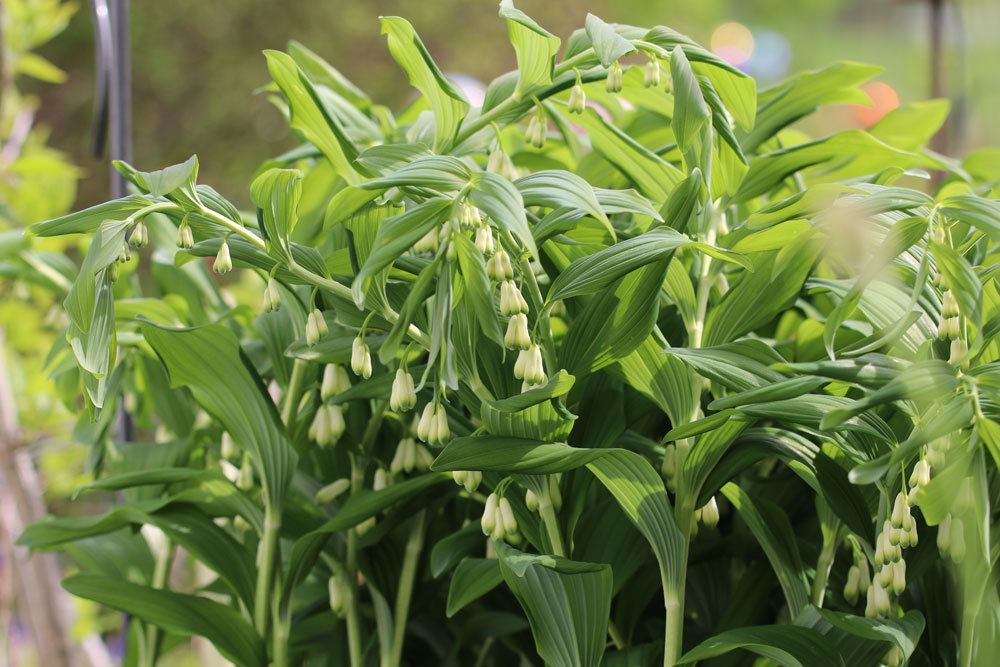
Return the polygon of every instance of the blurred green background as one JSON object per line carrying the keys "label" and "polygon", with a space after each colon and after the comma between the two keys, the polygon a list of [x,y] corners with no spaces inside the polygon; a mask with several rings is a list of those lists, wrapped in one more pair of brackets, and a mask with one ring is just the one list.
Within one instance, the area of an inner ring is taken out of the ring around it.
{"label": "blurred green background", "polygon": [[[143,168],[155,168],[200,154],[202,179],[236,201],[247,203],[246,185],[259,162],[294,145],[282,117],[255,89],[267,80],[261,49],[282,47],[295,38],[330,61],[382,103],[397,107],[413,94],[386,50],[376,17],[383,15],[405,15],[414,25],[443,71],[464,74],[486,81],[513,66],[513,55],[494,0],[287,0],[280,2],[257,0],[137,0],[131,6],[134,100],[135,162]],[[611,22],[667,25],[709,45],[719,24],[738,21],[753,33],[755,49],[746,67],[763,81],[772,82],[801,69],[819,67],[837,59],[870,62],[886,67],[881,80],[891,86],[903,103],[929,97],[929,0],[703,0],[681,3],[640,0],[518,0],[518,6],[564,40],[592,12]],[[994,34],[1000,25],[999,0],[949,0],[945,5],[944,73],[948,92],[953,101],[949,152],[959,154],[975,146],[1000,145],[1000,88],[995,77],[1000,45]],[[68,30],[40,52],[69,73],[66,85],[39,87],[42,122],[52,128],[51,145],[68,153],[84,170],[77,206],[107,198],[106,163],[89,155],[94,85],[93,44],[89,14],[84,0]],[[842,109],[839,116],[825,119],[824,132],[846,125],[863,125],[856,110]]]}

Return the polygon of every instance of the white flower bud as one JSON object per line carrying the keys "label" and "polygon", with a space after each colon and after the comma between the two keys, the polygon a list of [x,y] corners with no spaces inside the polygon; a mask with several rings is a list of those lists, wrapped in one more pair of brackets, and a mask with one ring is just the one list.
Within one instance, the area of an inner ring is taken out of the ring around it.
{"label": "white flower bud", "polygon": [[617,60],[612,63],[608,70],[606,81],[606,91],[610,93],[617,93],[621,92],[623,85],[623,70],[621,65]]}
{"label": "white flower bud", "polygon": [[322,311],[317,308],[313,308],[312,314],[315,321],[316,328],[320,336],[323,337],[329,333],[329,329],[325,318]]}
{"label": "white flower bud", "polygon": [[329,578],[328,583],[328,592],[330,608],[333,613],[338,617],[342,617],[346,614],[346,610],[350,593],[347,589],[347,585],[338,576],[334,575]]}
{"label": "white flower bud", "polygon": [[951,341],[950,350],[949,363],[956,365],[961,365],[964,367],[967,363],[966,357],[968,353],[968,347],[964,339],[960,338],[956,338]]}
{"label": "white flower bud", "polygon": [[910,486],[920,488],[928,484],[931,478],[931,467],[925,458],[920,458],[914,466],[909,479]]}
{"label": "white flower bud", "polygon": [[228,432],[223,432],[221,439],[221,455],[223,459],[232,460],[236,458],[240,453],[240,449],[234,440]]}
{"label": "white flower bud", "polygon": [[578,114],[582,114],[586,107],[586,93],[578,78],[578,81],[571,90],[568,100],[568,109],[569,113]]}
{"label": "white flower bud", "polygon": [[311,312],[307,317],[305,328],[305,334],[306,344],[310,347],[314,346],[319,342],[320,336],[314,319]]}
{"label": "white flower bud", "polygon": [[498,144],[490,153],[487,163],[487,171],[504,177],[513,180],[516,176],[516,170],[510,158]]}
{"label": "white flower bud", "polygon": [[435,459],[434,455],[425,447],[414,442],[413,449],[415,456],[415,470],[429,470]]}
{"label": "white flower bud", "polygon": [[240,490],[247,491],[253,488],[254,482],[254,473],[252,463],[249,455],[245,455],[239,471],[239,475],[236,481],[236,485]]}
{"label": "white flower bud", "polygon": [[532,490],[528,489],[525,494],[525,504],[528,510],[533,512],[537,512],[539,507],[539,500],[536,494]]}
{"label": "white flower bud", "polygon": [[891,611],[891,601],[887,590],[876,581],[872,585],[872,589],[874,592],[874,604],[876,612],[879,616],[887,616]]}
{"label": "white flower bud", "polygon": [[213,265],[213,270],[218,274],[225,274],[232,270],[233,267],[229,248],[227,240],[223,239],[216,258]]}
{"label": "white flower bud", "polygon": [[714,495],[701,509],[701,522],[708,527],[714,527],[718,524],[720,516],[719,513],[719,509]]}
{"label": "white flower bud", "polygon": [[431,429],[435,421],[434,403],[428,403],[423,410],[419,420],[416,432],[417,437],[422,441],[429,442]]}
{"label": "white flower bud", "polygon": [[487,498],[481,520],[481,527],[484,534],[488,536],[492,535],[497,527],[497,507],[498,503],[496,494],[492,493]]}
{"label": "white flower bud", "polygon": [[877,583],[884,588],[888,588],[891,584],[893,579],[894,563],[887,563],[882,566],[877,575]]}
{"label": "white flower bud", "polygon": [[455,470],[457,471],[452,471],[452,477],[456,484],[460,486],[464,485],[468,471]]}
{"label": "white flower bud", "polygon": [[320,393],[322,400],[327,401],[342,393],[351,387],[350,381],[345,369],[340,364],[327,364],[324,369]]}
{"label": "white flower bud", "polygon": [[488,225],[483,225],[477,229],[475,239],[475,244],[477,248],[485,257],[493,254],[495,246],[492,230]]}
{"label": "white flower bud", "polygon": [[959,306],[952,290],[949,289],[944,292],[942,299],[941,316],[944,318],[951,318],[958,317],[960,313]]}
{"label": "white flower bud", "polygon": [[500,314],[506,317],[519,313],[528,313],[529,307],[520,290],[512,280],[506,280],[500,284]]}
{"label": "white flower bud", "polygon": [[325,504],[331,502],[350,489],[351,483],[349,479],[345,478],[341,478],[319,489],[315,494],[314,499],[317,504]]}
{"label": "white flower bud", "polygon": [[352,347],[351,368],[355,374],[366,379],[370,378],[372,371],[372,363],[369,347],[363,337],[359,335],[353,340]]}
{"label": "white flower bud", "polygon": [[281,294],[277,282],[273,277],[269,277],[265,287],[263,301],[264,310],[267,312],[277,311],[281,305]]}
{"label": "white flower bud", "polygon": [[414,244],[413,249],[414,253],[433,253],[437,251],[439,243],[439,228],[436,226]]}
{"label": "white flower bud", "polygon": [[481,471],[468,471],[463,486],[468,493],[471,493],[475,491],[481,483],[483,476]]}
{"label": "white flower bud", "polygon": [[893,565],[891,585],[893,593],[898,596],[904,592],[906,587],[906,564],[905,560],[901,560]]}
{"label": "white flower bud", "polygon": [[377,520],[375,516],[373,516],[360,523],[355,527],[356,534],[359,536],[362,536],[367,533],[376,526]]}
{"label": "white flower bud", "polygon": [[545,372],[540,347],[536,344],[532,344],[529,349],[521,352],[527,354],[528,358],[523,369],[523,380],[528,383],[534,385],[538,385],[544,383],[547,378]]}
{"label": "white flower bud", "polygon": [[506,497],[500,497],[498,503],[499,517],[503,525],[505,534],[510,535],[517,533],[518,529],[518,525],[510,504]]}
{"label": "white flower bud", "polygon": [[413,379],[408,372],[398,367],[392,386],[389,404],[390,408],[393,412],[404,412],[408,411],[414,407],[416,403],[416,397]]}
{"label": "white flower bud", "polygon": [[132,255],[130,245],[126,242],[122,244],[122,247],[118,257],[118,263],[126,263],[131,260]]}
{"label": "white flower bud", "polygon": [[660,68],[660,64],[658,60],[652,57],[647,63],[644,74],[644,86],[647,88],[659,87],[661,83]]}
{"label": "white flower bud", "polygon": [[856,603],[860,592],[860,588],[859,584],[860,578],[860,571],[856,565],[852,565],[849,570],[843,593],[846,600],[852,605]]}
{"label": "white flower bud", "polygon": [[904,656],[901,649],[898,646],[894,645],[882,656],[882,661],[886,667],[899,667],[903,664]]}
{"label": "white flower bud", "polygon": [[961,519],[955,518],[951,521],[950,534],[950,557],[954,563],[959,564],[963,562],[966,552],[966,546],[963,523]]}
{"label": "white flower bud", "polygon": [[128,242],[136,249],[145,247],[148,243],[148,231],[146,225],[141,220],[134,225]]}
{"label": "white flower bud", "polygon": [[434,414],[434,423],[431,432],[432,439],[428,440],[429,444],[442,445],[446,443],[450,440],[450,432],[446,410],[442,404],[438,404]]}
{"label": "white flower bud", "polygon": [[548,130],[544,115],[541,113],[536,113],[530,120],[525,136],[526,142],[537,149],[543,148],[547,135]]}
{"label": "white flower bud", "polygon": [[505,346],[510,349],[517,349],[521,350],[529,348],[531,343],[527,317],[524,313],[517,313],[509,320],[504,340]]}
{"label": "white flower bud", "polygon": [[503,281],[513,279],[513,271],[509,255],[504,249],[499,248],[486,263],[486,270],[489,277],[495,281]]}
{"label": "white flower bud", "polygon": [[385,470],[379,467],[375,472],[373,477],[372,488],[373,491],[380,491],[386,488],[389,483],[389,479]]}
{"label": "white flower bud", "polygon": [[182,249],[190,249],[194,244],[193,233],[190,226],[185,219],[182,221],[178,227],[176,241],[177,246]]}

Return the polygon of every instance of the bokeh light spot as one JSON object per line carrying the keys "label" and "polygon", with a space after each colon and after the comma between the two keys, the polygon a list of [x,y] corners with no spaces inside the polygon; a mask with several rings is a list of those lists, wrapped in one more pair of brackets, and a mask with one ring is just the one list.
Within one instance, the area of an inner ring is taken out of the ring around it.
{"label": "bokeh light spot", "polygon": [[855,105],[853,109],[854,117],[861,126],[870,127],[879,121],[886,114],[899,106],[899,100],[897,92],[887,83],[876,81],[862,86],[862,90],[868,95],[872,102],[871,106]]}
{"label": "bokeh light spot", "polygon": [[743,24],[736,22],[729,22],[720,25],[713,31],[710,42],[712,51],[726,62],[736,66],[742,65],[750,59],[754,50],[754,38],[752,32]]}

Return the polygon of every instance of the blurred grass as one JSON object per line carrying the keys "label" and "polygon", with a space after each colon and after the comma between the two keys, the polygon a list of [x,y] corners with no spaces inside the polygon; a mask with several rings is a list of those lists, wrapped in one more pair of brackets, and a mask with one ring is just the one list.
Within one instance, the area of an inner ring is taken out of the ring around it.
{"label": "blurred grass", "polygon": [[[495,0],[369,0],[358,2],[231,0],[171,0],[171,2],[132,2],[135,162],[148,169],[180,161],[197,152],[201,157],[203,179],[241,203],[247,203],[246,185],[258,162],[295,144],[278,113],[253,90],[267,79],[261,49],[284,47],[293,37],[319,53],[384,103],[399,108],[413,93],[389,55],[378,27],[378,15],[404,15],[412,22],[443,70],[488,80],[515,64],[504,25],[497,17]],[[752,29],[778,31],[790,42],[792,72],[841,59],[875,62],[887,68],[882,78],[899,91],[902,103],[927,97],[927,6],[919,0],[708,0],[657,4],[646,0],[518,0],[517,5],[563,39],[583,22],[588,10],[614,22],[667,25],[706,41],[715,25],[728,20],[742,21]],[[53,128],[52,145],[67,151],[86,170],[77,205],[92,203],[107,197],[106,163],[88,155],[93,108],[93,51],[89,14],[83,6],[67,32],[42,52],[70,74],[67,85],[42,90],[42,120]],[[994,65],[1000,55],[1000,43],[992,37],[990,26],[1000,25],[1000,4],[994,0],[960,0],[964,37],[961,49],[949,52],[947,69],[951,90],[962,95],[957,101],[956,149],[1000,142],[1000,130],[992,120],[1000,109],[1000,90]],[[847,114],[829,119],[835,126],[852,122]],[[955,57],[959,50],[964,53],[964,65]]]}

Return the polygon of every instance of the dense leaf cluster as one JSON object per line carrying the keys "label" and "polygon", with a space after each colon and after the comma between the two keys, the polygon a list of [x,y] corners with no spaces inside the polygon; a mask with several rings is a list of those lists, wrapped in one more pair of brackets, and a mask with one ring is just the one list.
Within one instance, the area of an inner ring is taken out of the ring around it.
{"label": "dense leaf cluster", "polygon": [[[903,106],[872,127],[809,140],[790,126],[822,105],[858,101],[875,68],[843,62],[758,91],[755,81],[674,30],[608,24],[593,15],[564,44],[506,0],[500,4],[519,68],[492,81],[478,109],[442,74],[407,20],[382,18],[389,49],[421,96],[395,116],[302,46],[266,54],[274,99],[304,143],[261,167],[249,190],[256,210],[244,214],[198,179],[197,159],[152,173],[119,164],[135,194],[32,227],[35,236],[88,234],[93,238],[65,303],[70,325],[52,360],[61,385],[88,405],[77,435],[92,446],[93,490],[120,491],[123,501],[101,516],[55,519],[33,526],[21,540],[36,549],[67,548],[85,571],[64,582],[71,592],[132,614],[150,631],[132,636],[130,647],[150,665],[171,636],[203,635],[236,664],[425,664],[674,665],[715,658],[732,665],[744,648],[784,665],[982,664],[994,650],[998,626],[992,532],[1000,440],[997,404],[1000,308],[992,254],[1000,231],[1000,202],[979,172],[922,148],[944,118],[940,103]],[[258,276],[262,297],[236,303],[199,258]],[[202,563],[213,576],[180,590],[167,574],[177,555]],[[122,400],[135,412],[143,438],[117,443],[110,426]],[[940,187],[930,187],[928,169],[945,174]]]}

